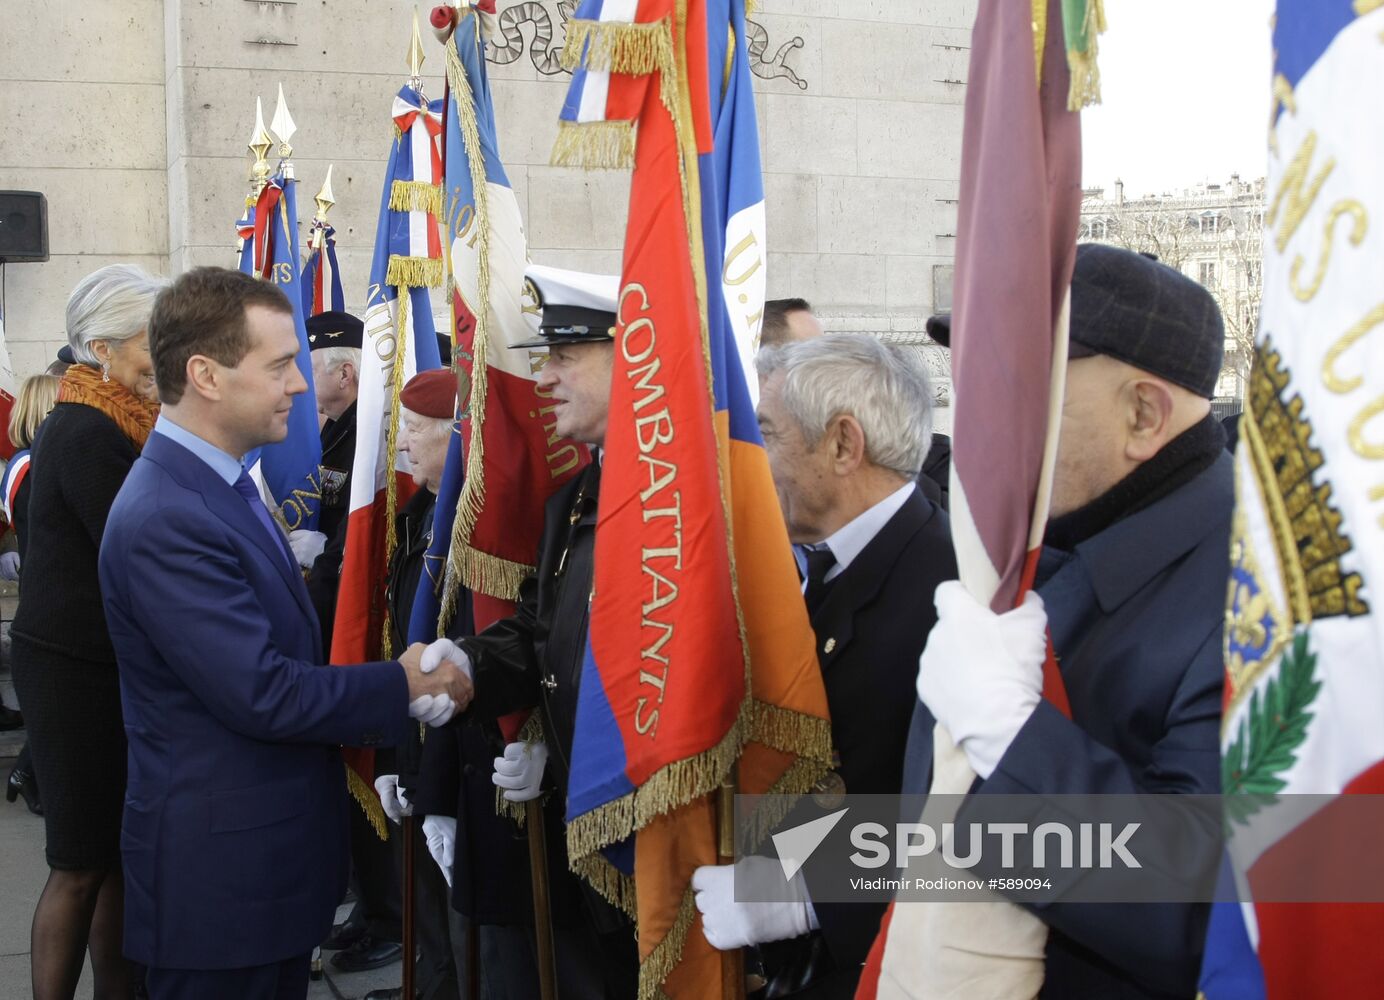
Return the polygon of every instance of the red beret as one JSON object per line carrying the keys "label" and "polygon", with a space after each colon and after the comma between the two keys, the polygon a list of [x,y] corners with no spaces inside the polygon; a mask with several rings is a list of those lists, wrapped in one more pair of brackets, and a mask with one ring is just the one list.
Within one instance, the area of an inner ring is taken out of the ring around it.
{"label": "red beret", "polygon": [[457,380],[453,372],[447,368],[439,368],[418,373],[407,382],[400,394],[401,405],[421,416],[442,419],[452,419],[455,415]]}

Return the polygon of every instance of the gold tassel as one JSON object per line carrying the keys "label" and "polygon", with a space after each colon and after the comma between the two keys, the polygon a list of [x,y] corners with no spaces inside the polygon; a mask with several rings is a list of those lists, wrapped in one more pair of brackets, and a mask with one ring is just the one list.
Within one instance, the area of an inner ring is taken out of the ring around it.
{"label": "gold tassel", "polygon": [[633,878],[616,869],[603,855],[597,853],[582,859],[569,859],[569,868],[589,884],[596,892],[633,921],[637,921],[637,900]]}
{"label": "gold tassel", "polygon": [[[511,819],[522,829],[526,826],[526,803],[514,802],[503,797],[503,789],[497,786],[495,790],[496,814]],[[526,744],[542,742],[545,738],[540,711],[535,710],[531,712],[516,736],[516,741]]]}
{"label": "gold tassel", "polygon": [[1097,62],[1098,50],[1097,36],[1107,28],[1103,0],[1088,0],[1084,29],[1087,45],[1086,51],[1069,50],[1067,54],[1071,80],[1068,98],[1068,110],[1079,111],[1086,106],[1100,103],[1100,76]]}
{"label": "gold tassel", "polygon": [[793,711],[771,703],[754,700],[748,739],[778,751],[828,761],[832,756],[830,723],[828,719]]}
{"label": "gold tassel", "polygon": [[422,287],[440,287],[444,282],[443,261],[439,258],[425,258],[396,255],[391,255],[387,264],[386,283],[401,290]]}
{"label": "gold tassel", "polygon": [[460,570],[462,584],[471,589],[507,600],[517,600],[521,583],[535,572],[536,567],[503,559],[476,549],[468,543],[461,543],[460,551],[453,553],[452,565]]}
{"label": "gold tassel", "polygon": [[580,167],[586,169],[631,169],[634,164],[636,131],[634,123],[629,121],[610,120],[580,123],[559,121],[559,130],[550,159],[550,165]]}
{"label": "gold tassel", "polygon": [[656,71],[670,75],[676,72],[670,28],[667,19],[649,23],[610,22],[575,19],[568,21],[566,38],[561,58],[563,68],[570,71],[580,68],[633,75],[647,75]]}
{"label": "gold tassel", "polygon": [[388,840],[388,832],[385,815],[380,801],[373,788],[369,787],[361,776],[343,762],[347,777],[348,788],[352,796],[361,807],[372,827],[381,840]]}
{"label": "gold tassel", "polygon": [[640,965],[639,975],[638,1000],[658,1000],[662,995],[662,986],[680,962],[688,933],[692,926],[696,913],[694,892],[689,887],[685,892],[678,908],[676,917],[664,936]]}
{"label": "gold tassel", "polygon": [[389,210],[404,212],[419,211],[428,213],[437,218],[441,218],[443,194],[441,185],[421,181],[410,181],[396,180],[392,182],[389,204]]}

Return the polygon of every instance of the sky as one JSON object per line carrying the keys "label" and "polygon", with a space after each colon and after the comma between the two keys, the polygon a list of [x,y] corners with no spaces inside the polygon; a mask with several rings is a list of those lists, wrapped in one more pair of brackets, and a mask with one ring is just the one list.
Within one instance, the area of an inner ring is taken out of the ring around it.
{"label": "sky", "polygon": [[1269,23],[1274,0],[1105,0],[1108,29],[1099,39],[1102,104],[1083,111],[1083,185],[1110,189],[1117,178],[1124,180],[1126,196],[1180,191],[1203,181],[1223,183],[1236,171],[1245,182],[1265,175],[1271,51]]}

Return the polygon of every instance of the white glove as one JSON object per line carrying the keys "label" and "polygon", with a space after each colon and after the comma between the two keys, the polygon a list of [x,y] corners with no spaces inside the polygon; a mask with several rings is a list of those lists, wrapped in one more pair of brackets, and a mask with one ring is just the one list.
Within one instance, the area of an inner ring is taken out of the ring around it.
{"label": "white glove", "polygon": [[409,703],[409,716],[414,719],[431,727],[439,727],[450,721],[455,711],[455,704],[447,693],[438,695],[423,695]]}
{"label": "white glove", "polygon": [[380,798],[383,809],[388,818],[396,823],[400,823],[403,816],[412,816],[413,810],[411,803],[409,803],[399,782],[399,776],[391,774],[378,777],[373,784]]}
{"label": "white glove", "polygon": [[422,829],[430,855],[441,869],[448,886],[452,887],[453,877],[452,872],[454,860],[457,820],[447,816],[430,815],[423,818]]}
{"label": "white glove", "polygon": [[999,615],[979,603],[958,581],[949,581],[937,586],[934,600],[939,615],[921,657],[917,688],[919,697],[965,754],[977,776],[988,779],[1041,700],[1047,621],[1042,597],[1030,590],[1020,607]]}
{"label": "white glove", "polygon": [[494,772],[491,780],[498,788],[505,789],[502,796],[508,801],[520,803],[538,798],[541,793],[541,785],[548,752],[545,742],[538,741],[533,743],[512,742],[506,745],[503,756],[494,759]]}
{"label": "white glove", "polygon": [[764,894],[769,894],[769,887],[777,886],[775,894],[781,894],[784,883],[782,869],[777,860],[759,856],[750,856],[733,865],[703,866],[695,870],[691,883],[695,896],[695,904],[702,917],[702,927],[705,938],[716,950],[727,950],[798,937],[819,927],[800,874],[787,884],[794,899],[786,901],[760,902],[736,901],[735,882],[738,869],[743,895],[748,892],[758,895],[755,886],[765,886]]}
{"label": "white glove", "polygon": [[0,554],[0,580],[15,581],[19,580],[20,558],[18,551],[11,551]]}
{"label": "white glove", "polygon": [[474,680],[472,668],[468,654],[451,639],[441,638],[428,645],[421,655],[420,669],[424,673],[431,673],[444,662],[451,662],[470,679]]}
{"label": "white glove", "polygon": [[289,544],[297,562],[304,569],[310,569],[318,556],[322,553],[327,541],[327,536],[321,532],[305,529],[298,529],[289,532],[288,537]]}

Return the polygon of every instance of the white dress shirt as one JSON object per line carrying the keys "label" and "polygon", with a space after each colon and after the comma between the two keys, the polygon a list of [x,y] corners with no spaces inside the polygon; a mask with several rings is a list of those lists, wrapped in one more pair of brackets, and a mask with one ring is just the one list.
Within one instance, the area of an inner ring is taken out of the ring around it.
{"label": "white dress shirt", "polygon": [[[821,542],[809,547],[814,548],[828,547],[837,561],[826,573],[823,582],[828,582],[839,576],[864,549],[902,507],[916,488],[915,482],[909,482],[853,519]],[[805,564],[799,559],[800,567]]]}

